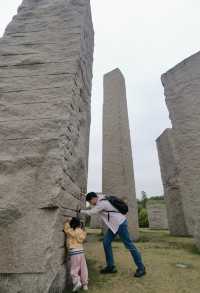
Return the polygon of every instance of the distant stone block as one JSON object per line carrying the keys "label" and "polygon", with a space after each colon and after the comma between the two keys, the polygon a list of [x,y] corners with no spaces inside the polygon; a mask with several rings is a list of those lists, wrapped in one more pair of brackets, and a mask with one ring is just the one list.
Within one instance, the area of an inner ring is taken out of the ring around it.
{"label": "distant stone block", "polygon": [[200,212],[200,51],[177,65],[162,76],[162,82],[165,90],[166,102],[168,108],[174,134],[173,133],[175,147],[178,154],[178,160],[179,176],[181,179],[181,193],[184,216],[187,230],[190,235],[194,235],[196,220]]}
{"label": "distant stone block", "polygon": [[168,222],[167,217],[166,206],[164,202],[164,201],[157,200],[159,201],[154,200],[156,201],[149,201],[149,203],[147,205],[148,216],[149,222],[149,227],[152,229],[168,229]]}
{"label": "distant stone block", "polygon": [[182,182],[180,176],[179,163],[178,154],[175,147],[174,140],[173,129],[166,129],[157,140],[157,146],[159,158],[162,179],[164,190],[165,199],[167,210],[167,214],[170,234],[178,236],[187,236],[188,234],[187,228],[186,226],[183,208],[182,200]]}

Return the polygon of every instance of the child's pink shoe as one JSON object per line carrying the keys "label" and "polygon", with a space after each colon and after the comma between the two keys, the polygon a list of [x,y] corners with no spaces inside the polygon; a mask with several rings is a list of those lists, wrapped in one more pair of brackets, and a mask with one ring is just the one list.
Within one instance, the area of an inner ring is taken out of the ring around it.
{"label": "child's pink shoe", "polygon": [[74,285],[72,292],[76,292],[81,288],[81,284],[79,281],[78,283]]}
{"label": "child's pink shoe", "polygon": [[88,286],[86,285],[84,285],[83,288],[84,291],[88,291]]}

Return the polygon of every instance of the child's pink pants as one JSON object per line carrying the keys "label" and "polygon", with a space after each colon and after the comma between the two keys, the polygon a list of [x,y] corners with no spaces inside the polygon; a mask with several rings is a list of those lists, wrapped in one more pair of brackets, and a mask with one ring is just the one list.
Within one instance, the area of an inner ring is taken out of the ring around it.
{"label": "child's pink pants", "polygon": [[88,271],[85,256],[82,252],[82,254],[73,255],[70,257],[71,267],[70,273],[71,275],[73,284],[77,284],[79,281],[83,286],[88,284]]}

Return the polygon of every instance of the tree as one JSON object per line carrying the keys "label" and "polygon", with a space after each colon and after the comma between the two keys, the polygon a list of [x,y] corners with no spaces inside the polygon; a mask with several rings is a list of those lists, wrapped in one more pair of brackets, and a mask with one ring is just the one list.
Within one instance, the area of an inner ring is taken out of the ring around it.
{"label": "tree", "polygon": [[142,196],[141,204],[144,209],[146,209],[147,201],[148,201],[147,194],[145,191],[143,191],[141,192]]}
{"label": "tree", "polygon": [[148,228],[149,226],[148,216],[147,209],[143,208],[141,208],[139,214],[139,226],[142,228]]}

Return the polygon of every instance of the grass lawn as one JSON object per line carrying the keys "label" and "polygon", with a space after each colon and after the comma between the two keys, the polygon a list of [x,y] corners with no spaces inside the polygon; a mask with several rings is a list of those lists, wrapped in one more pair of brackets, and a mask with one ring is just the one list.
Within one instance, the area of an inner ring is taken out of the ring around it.
{"label": "grass lawn", "polygon": [[113,247],[118,273],[114,275],[109,275],[103,276],[99,274],[99,270],[104,264],[104,254],[101,241],[101,236],[98,230],[89,230],[88,242],[85,245],[86,252],[89,269],[89,279],[90,277],[89,290],[90,293],[107,293],[111,292],[116,293],[200,293],[200,254],[195,248],[192,238],[178,237],[171,237],[167,231],[155,231],[144,229],[141,232],[141,238],[137,245],[141,252],[147,269],[147,274],[144,278],[138,279],[134,279],[133,274],[135,269],[128,251],[123,246],[119,241],[113,242]]}

